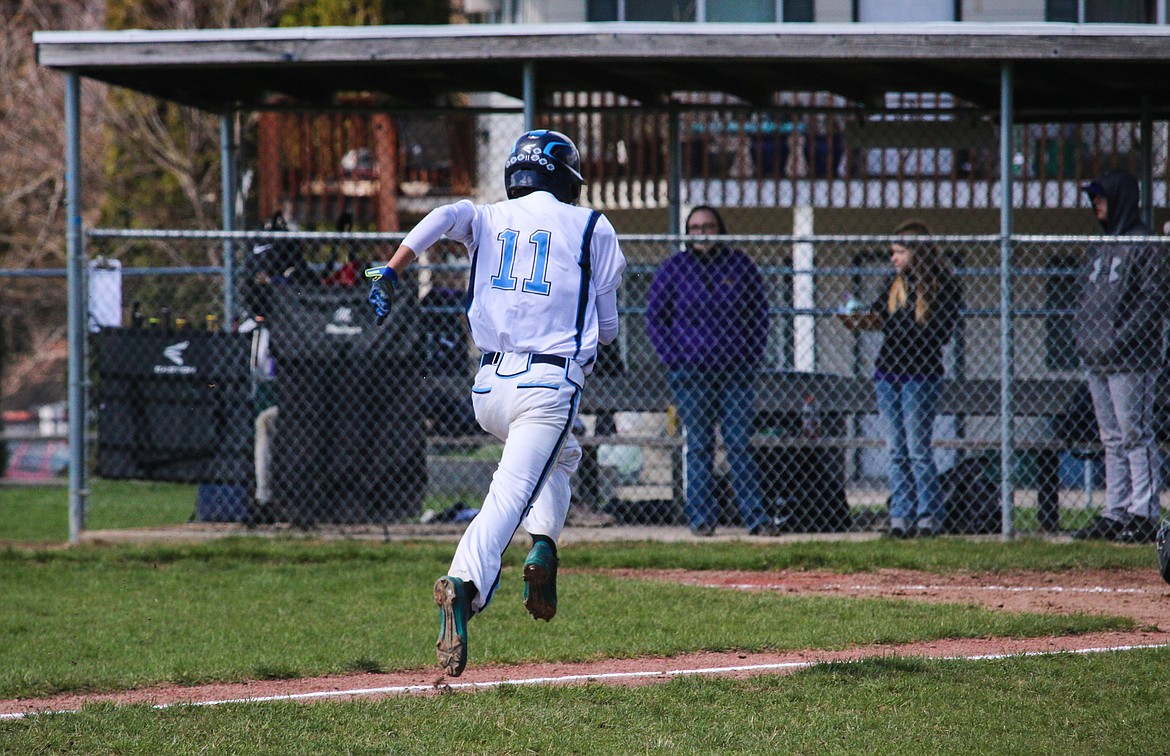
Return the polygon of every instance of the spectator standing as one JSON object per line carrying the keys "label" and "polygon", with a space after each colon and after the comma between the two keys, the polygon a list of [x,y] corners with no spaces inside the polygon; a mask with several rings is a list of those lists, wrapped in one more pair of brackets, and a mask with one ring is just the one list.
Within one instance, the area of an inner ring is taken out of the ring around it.
{"label": "spectator standing", "polygon": [[[1162,251],[1153,245],[1121,241],[1095,245],[1089,248],[1080,278],[1080,290],[1075,319],[1076,344],[1084,367],[1104,450],[1106,485],[1104,510],[1092,526],[1073,533],[1075,538],[1114,540],[1135,543],[1153,543],[1160,523],[1159,484],[1159,457],[1153,421],[1156,380],[1161,360],[1164,291],[1167,283]],[[1152,232],[1140,218],[1138,182],[1131,174],[1115,169],[1083,187],[1105,235],[1121,237],[1148,235]]]}
{"label": "spectator standing", "polygon": [[[960,295],[954,276],[933,244],[921,240],[891,243],[891,261],[896,272],[889,286],[867,312],[841,314],[842,323],[852,330],[881,330],[883,338],[875,364],[874,380],[879,412],[886,427],[889,457],[888,470],[891,490],[889,536],[900,538],[937,535],[944,521],[944,500],[931,444],[939,394],[944,373],[943,350],[952,337],[959,321]],[[896,227],[894,234],[925,237],[931,233],[924,223],[912,219]]]}
{"label": "spectator standing", "polygon": [[[649,291],[646,318],[650,340],[664,365],[686,435],[686,512],[691,531],[698,536],[714,535],[719,517],[713,474],[716,446],[716,425],[720,425],[731,471],[733,492],[745,527],[751,535],[774,535],[780,530],[763,507],[758,471],[750,443],[754,430],[754,379],[766,345],[769,321],[767,297],[762,277],[750,256],[715,239],[696,239],[687,248],[669,257],[657,272]],[[688,214],[685,227],[687,235],[726,235],[726,226],[716,209],[699,205]]]}

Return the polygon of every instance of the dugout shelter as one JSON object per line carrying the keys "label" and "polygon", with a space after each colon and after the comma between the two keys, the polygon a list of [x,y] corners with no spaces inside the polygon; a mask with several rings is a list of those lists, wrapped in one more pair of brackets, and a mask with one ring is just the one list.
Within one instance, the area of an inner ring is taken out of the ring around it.
{"label": "dugout shelter", "polygon": [[[531,26],[493,25],[146,31],[41,31],[34,36],[39,62],[65,76],[69,278],[69,417],[85,417],[85,254],[81,199],[79,102],[84,80],[101,82],[218,114],[221,120],[222,230],[236,230],[236,113],[288,108],[337,109],[353,91],[372,95],[379,110],[428,107],[447,95],[471,92],[499,93],[517,98],[527,126],[563,92],[612,92],[625,98],[625,108],[652,107],[673,109],[679,92],[721,92],[748,103],[766,103],[780,91],[822,91],[838,94],[858,112],[880,108],[889,92],[944,91],[997,116],[988,126],[996,138],[998,171],[991,203],[998,209],[1002,297],[1011,301],[1014,210],[1021,200],[1013,191],[1013,125],[1028,122],[1130,120],[1140,122],[1140,175],[1147,220],[1155,206],[1165,206],[1165,185],[1154,182],[1152,136],[1155,122],[1170,119],[1170,28],[1157,26],[1033,24],[804,25],[800,24],[600,24]],[[669,149],[668,232],[678,230],[681,211],[678,122],[672,118],[666,137]],[[86,469],[80,462],[70,465],[70,535],[75,540],[83,519]],[[1012,417],[1011,360],[1003,360],[1001,417]],[[84,427],[78,422],[70,426],[71,460],[86,460]],[[1010,495],[1010,429],[1004,428],[1004,497]],[[233,311],[231,287],[226,287],[225,310]],[[231,255],[224,255],[225,277],[231,277]]]}

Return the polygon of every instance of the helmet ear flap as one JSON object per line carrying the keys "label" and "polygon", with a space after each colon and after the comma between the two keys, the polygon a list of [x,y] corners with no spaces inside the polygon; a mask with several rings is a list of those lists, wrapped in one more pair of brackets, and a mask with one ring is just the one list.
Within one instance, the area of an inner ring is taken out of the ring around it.
{"label": "helmet ear flap", "polygon": [[547,183],[540,180],[536,172],[529,170],[522,170],[511,173],[506,179],[506,194],[510,200],[538,190],[548,190]]}

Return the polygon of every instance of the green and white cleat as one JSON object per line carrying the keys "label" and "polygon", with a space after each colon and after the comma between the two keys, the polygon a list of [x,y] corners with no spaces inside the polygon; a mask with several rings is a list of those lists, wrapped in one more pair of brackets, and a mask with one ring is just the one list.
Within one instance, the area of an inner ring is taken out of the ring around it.
{"label": "green and white cleat", "polygon": [[552,620],[557,610],[557,595],[556,582],[558,559],[552,546],[544,541],[536,541],[524,562],[523,575],[525,583],[524,596],[524,605],[534,619]]}
{"label": "green and white cleat", "polygon": [[439,635],[436,645],[439,664],[447,674],[454,677],[461,675],[466,666],[468,647],[467,624],[472,614],[470,593],[462,579],[449,576],[438,578],[434,586],[434,594],[435,602],[439,609],[440,625]]}

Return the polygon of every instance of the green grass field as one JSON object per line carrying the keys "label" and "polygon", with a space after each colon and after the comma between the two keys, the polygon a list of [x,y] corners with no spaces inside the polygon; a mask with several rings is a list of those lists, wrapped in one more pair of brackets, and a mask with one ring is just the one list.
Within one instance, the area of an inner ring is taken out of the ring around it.
{"label": "green grass field", "polygon": [[1164,678],[1170,655],[1166,649],[1081,656],[1068,655],[971,662],[888,659],[816,667],[790,675],[738,680],[691,678],[631,689],[595,685],[569,688],[513,686],[483,692],[354,702],[235,704],[201,708],[89,707],[78,714],[49,716],[0,723],[0,750],[10,753],[261,754],[536,754],[1037,754],[1163,754],[1170,689]]}
{"label": "green grass field", "polygon": [[[923,753],[1162,753],[1170,698],[1165,672],[1170,650],[1152,650],[963,662],[892,658],[819,666],[791,675],[763,675],[749,680],[685,679],[640,688],[513,686],[483,692],[359,702],[279,703],[169,708],[90,706],[80,712],[0,721],[0,753]],[[188,684],[434,668],[435,612],[429,587],[450,561],[453,543],[232,538],[205,544],[59,547],[41,524],[19,522],[42,514],[60,492],[21,489],[23,503],[0,516],[8,544],[0,549],[0,698],[127,689],[161,683]],[[521,606],[520,552],[510,550],[495,601],[472,625],[470,665],[666,656],[698,651],[775,651],[996,636],[1024,638],[1135,629],[1130,617],[1022,614],[958,605],[737,591],[614,578],[596,570],[665,568],[759,570],[814,569],[853,573],[889,566],[944,572],[1093,569],[1152,569],[1150,549],[1097,543],[939,539],[924,542],[678,543],[620,542],[564,546],[560,612],[552,623],[534,623]],[[190,513],[191,499],[164,486],[126,484],[117,521]]]}
{"label": "green grass field", "polygon": [[[90,505],[86,527],[92,530],[137,527],[149,527],[186,522],[191,516],[196,506],[196,486],[183,484],[93,479],[91,483]],[[0,542],[47,543],[62,543],[68,541],[68,488],[63,482],[43,485],[0,485]]]}

